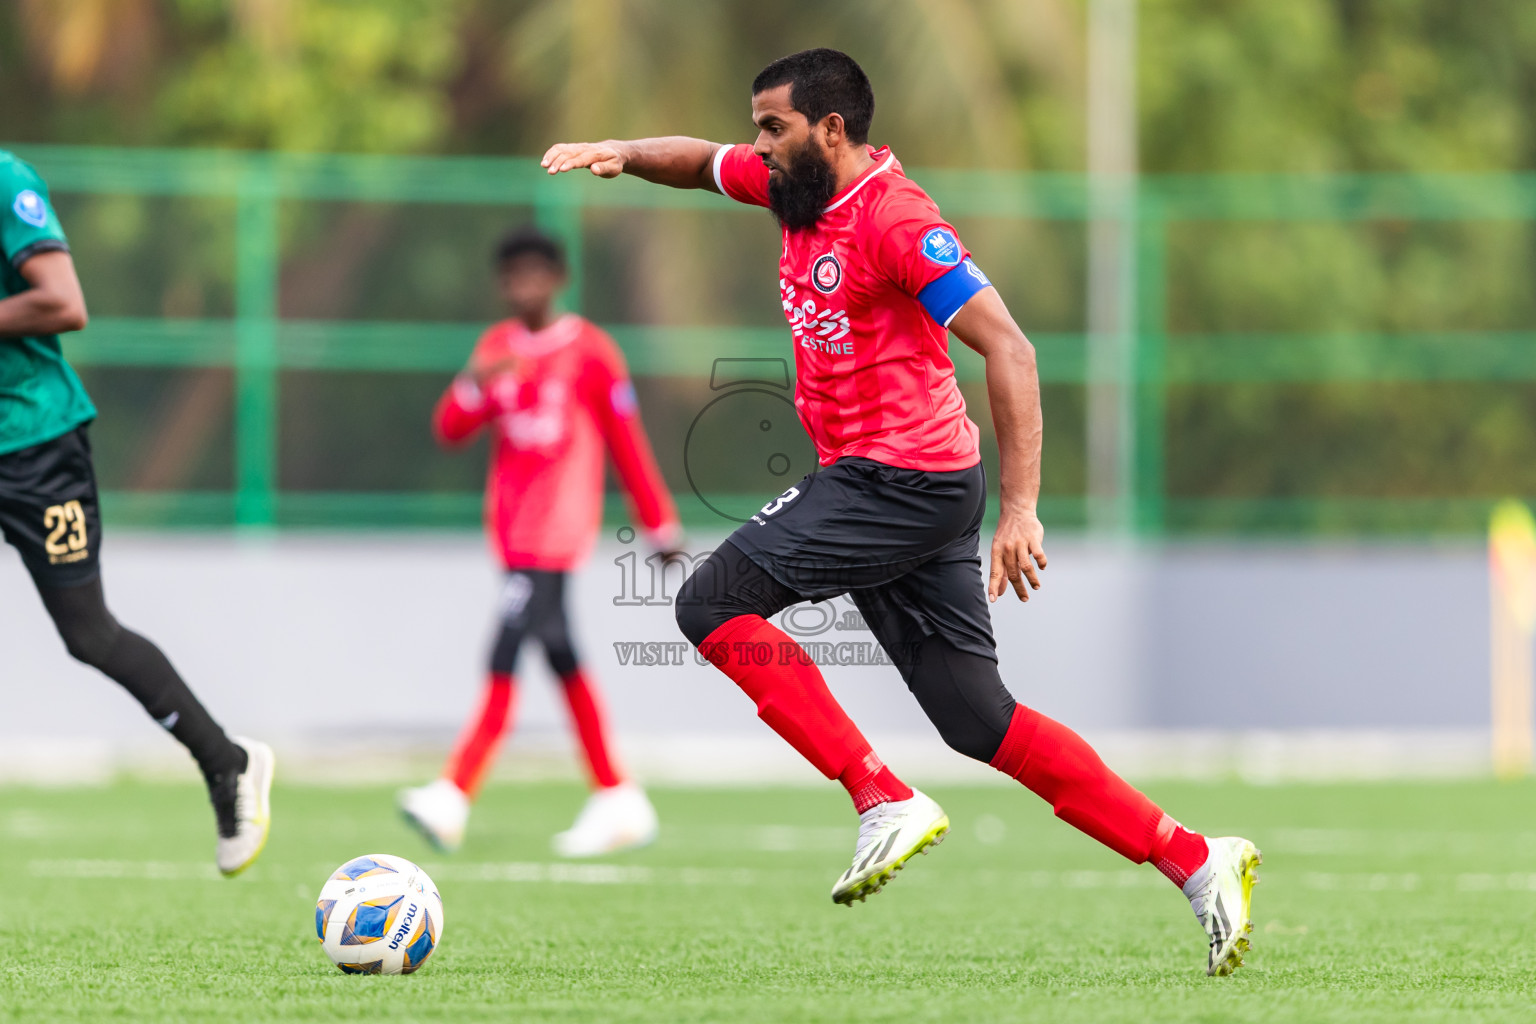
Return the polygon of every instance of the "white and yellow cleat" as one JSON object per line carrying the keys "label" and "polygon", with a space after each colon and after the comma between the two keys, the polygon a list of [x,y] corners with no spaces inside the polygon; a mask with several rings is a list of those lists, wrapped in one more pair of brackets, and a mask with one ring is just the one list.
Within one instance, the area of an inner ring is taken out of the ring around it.
{"label": "white and yellow cleat", "polygon": [[1251,841],[1238,837],[1208,838],[1208,854],[1205,864],[1188,879],[1183,888],[1197,918],[1209,938],[1208,976],[1228,976],[1243,964],[1243,954],[1250,950],[1252,887],[1260,880],[1255,870],[1262,861],[1262,854]]}
{"label": "white and yellow cleat", "polygon": [[470,810],[470,803],[467,797],[451,779],[441,778],[427,785],[403,789],[398,793],[398,803],[401,814],[438,852],[455,853],[463,842]]}
{"label": "white and yellow cleat", "polygon": [[647,845],[656,839],[659,827],[656,811],[641,787],[630,781],[611,787],[597,790],[589,796],[571,828],[552,837],[552,849],[560,856],[574,858],[600,856]]}
{"label": "white and yellow cleat", "polygon": [[860,829],[852,864],[837,881],[831,892],[833,902],[849,906],[878,892],[914,856],[941,842],[949,830],[949,819],[937,803],[916,789],[909,800],[882,802],[860,814]]}
{"label": "white and yellow cleat", "polygon": [[247,767],[229,782],[216,784],[212,793],[219,833],[216,852],[216,864],[225,877],[238,874],[252,864],[263,849],[270,830],[270,791],[274,774],[275,759],[270,747],[258,741],[239,737],[230,738],[247,753]]}

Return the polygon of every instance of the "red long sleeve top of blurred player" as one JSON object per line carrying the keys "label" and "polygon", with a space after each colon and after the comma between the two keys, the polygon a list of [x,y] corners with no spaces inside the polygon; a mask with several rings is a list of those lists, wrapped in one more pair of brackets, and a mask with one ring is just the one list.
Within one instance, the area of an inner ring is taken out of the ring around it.
{"label": "red long sleeve top of blurred player", "polygon": [[470,372],[457,378],[437,404],[432,425],[439,440],[448,446],[466,442],[488,424],[493,436],[484,516],[494,549],[508,569],[571,570],[590,554],[603,515],[604,449],[611,456],[630,501],[631,511],[658,550],[674,547],[681,535],[675,505],[658,469],[640,418],[632,385],[620,351],[608,335],[578,315],[564,315],[533,333],[519,319],[496,323],[481,336],[470,363]]}

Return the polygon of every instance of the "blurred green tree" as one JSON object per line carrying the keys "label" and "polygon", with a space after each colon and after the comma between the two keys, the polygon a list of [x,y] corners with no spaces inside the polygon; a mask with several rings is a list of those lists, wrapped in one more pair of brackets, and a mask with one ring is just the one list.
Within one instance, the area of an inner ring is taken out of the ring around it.
{"label": "blurred green tree", "polygon": [[[873,141],[892,144],[907,166],[1078,171],[1085,165],[1085,0],[882,0],[680,3],[634,0],[17,0],[0,8],[0,140],[120,145],[172,145],[395,153],[538,153],[556,138],[686,132],[724,140],[748,140],[748,81],[767,60],[804,46],[829,45],[852,51],[868,69],[880,100]],[[1139,10],[1139,147],[1142,170],[1154,174],[1501,172],[1536,163],[1536,8],[1526,0],[1286,0],[1142,0]],[[1531,224],[1485,222],[1176,224],[1169,235],[1169,346],[1197,346],[1204,337],[1296,333],[1323,339],[1309,348],[1319,370],[1348,365],[1375,333],[1433,333],[1451,356],[1469,331],[1507,331],[1518,345],[1536,325]],[[1168,397],[1167,477],[1174,498],[1421,497],[1536,493],[1536,409],[1528,383],[1258,382],[1176,386]],[[483,249],[499,228],[528,211],[480,210],[438,219],[379,204],[310,204],[285,210],[285,316],[479,320],[489,315]],[[609,322],[777,324],[771,224],[734,215],[592,213],[585,224],[589,264],[583,307]],[[229,204],[62,196],[97,314],[225,317],[231,305]],[[978,219],[961,223],[1029,328],[1071,332],[1083,328],[1079,226]],[[167,395],[141,427],[159,438],[186,432],[191,409],[211,409],[208,379],[165,383]],[[1051,470],[1079,457],[1057,449],[1047,466],[1050,487],[1075,491],[1082,473]],[[161,462],[126,473],[128,481],[176,482]],[[1075,390],[1054,389],[1053,411],[1080,408]]]}

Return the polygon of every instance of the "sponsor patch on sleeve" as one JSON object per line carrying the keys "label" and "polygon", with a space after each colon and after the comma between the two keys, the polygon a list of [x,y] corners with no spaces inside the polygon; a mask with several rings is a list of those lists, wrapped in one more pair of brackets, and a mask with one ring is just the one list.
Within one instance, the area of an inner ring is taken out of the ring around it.
{"label": "sponsor patch on sleeve", "polygon": [[638,410],[638,404],[636,394],[632,382],[626,379],[614,383],[611,388],[610,400],[613,411],[620,416],[626,418],[634,416]]}
{"label": "sponsor patch on sleeve", "polygon": [[925,258],[938,265],[946,267],[953,267],[960,264],[963,251],[955,234],[947,228],[937,227],[928,231],[922,238],[922,253]]}
{"label": "sponsor patch on sleeve", "polygon": [[38,193],[30,189],[24,189],[15,196],[12,206],[13,211],[21,220],[30,225],[40,228],[46,226],[48,219],[48,211],[46,205]]}

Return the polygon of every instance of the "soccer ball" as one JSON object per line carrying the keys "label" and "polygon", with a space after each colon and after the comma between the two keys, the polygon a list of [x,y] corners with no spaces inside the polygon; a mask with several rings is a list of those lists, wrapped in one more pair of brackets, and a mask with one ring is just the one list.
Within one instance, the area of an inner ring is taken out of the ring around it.
{"label": "soccer ball", "polygon": [[322,888],[315,912],[315,930],[325,953],[343,972],[351,974],[409,974],[419,969],[431,956],[442,936],[443,906],[435,885],[419,866],[401,857],[372,853],[346,862],[332,874]]}

